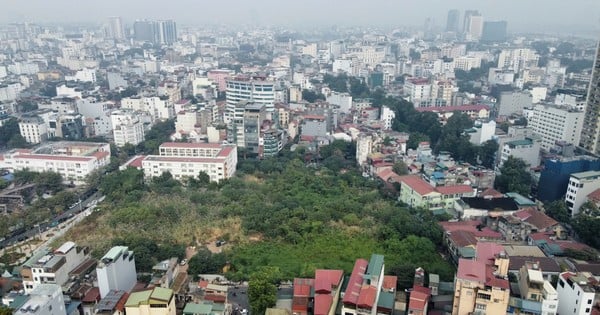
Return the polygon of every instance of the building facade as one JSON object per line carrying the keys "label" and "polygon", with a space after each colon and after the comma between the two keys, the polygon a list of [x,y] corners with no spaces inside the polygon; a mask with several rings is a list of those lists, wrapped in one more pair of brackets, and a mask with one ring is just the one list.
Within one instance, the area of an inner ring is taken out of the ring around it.
{"label": "building facade", "polygon": [[563,141],[572,144],[578,144],[580,141],[580,137],[583,125],[584,113],[575,109],[571,108],[546,105],[536,105],[531,112],[531,116],[528,120],[528,126],[530,126],[533,132],[541,137],[541,148],[547,151],[554,147],[557,141]]}
{"label": "building facade", "polygon": [[580,208],[587,200],[587,195],[600,187],[600,171],[586,171],[588,172],[583,172],[571,174],[566,193],[565,199],[569,213],[573,216],[579,213]]}
{"label": "building facade", "polygon": [[588,89],[587,102],[580,143],[583,148],[595,154],[600,154],[600,41],[597,49],[596,56],[592,73],[592,78]]}
{"label": "building facade", "polygon": [[115,246],[108,251],[100,260],[96,269],[99,291],[100,289],[100,295],[103,299],[111,290],[121,290],[129,292],[134,287],[137,282],[137,275],[135,265],[135,260],[133,251],[129,251],[128,247],[122,246]]}

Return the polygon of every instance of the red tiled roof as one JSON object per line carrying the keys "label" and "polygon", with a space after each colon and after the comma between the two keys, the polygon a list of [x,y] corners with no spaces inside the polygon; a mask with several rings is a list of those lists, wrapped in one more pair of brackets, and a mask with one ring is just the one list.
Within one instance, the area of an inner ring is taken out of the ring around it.
{"label": "red tiled roof", "polygon": [[333,301],[333,296],[329,294],[319,294],[315,296],[314,303],[314,315],[325,315],[329,314]]}
{"label": "red tiled roof", "polygon": [[407,175],[403,176],[399,177],[400,182],[404,183],[419,194],[421,195],[425,195],[431,193],[435,191],[434,187],[433,187],[426,182],[417,175]]}
{"label": "red tiled roof", "polygon": [[117,303],[115,307],[115,310],[122,311],[120,312],[124,311],[126,302],[128,300],[129,294],[128,292],[125,292],[121,298]]}
{"label": "red tiled roof", "polygon": [[486,279],[485,269],[485,265],[482,261],[466,259],[460,258],[459,261],[457,273],[457,278],[467,280],[473,281],[477,281],[481,283],[484,283]]}
{"label": "red tiled roof", "polygon": [[385,275],[384,276],[382,286],[383,289],[386,290],[390,290],[394,289],[395,291],[397,284],[397,276]]}
{"label": "red tiled roof", "polygon": [[360,292],[361,292],[363,277],[368,265],[368,261],[364,259],[357,259],[356,261],[345,292],[343,300],[343,304],[348,304],[357,305],[358,300]]}
{"label": "red tiled roof", "polygon": [[502,252],[504,252],[504,248],[500,245],[496,243],[490,242],[478,242],[476,246],[476,256],[478,261],[483,261],[486,265],[494,262],[496,256]]}
{"label": "red tiled roof", "polygon": [[225,147],[219,152],[218,156],[222,157],[226,157],[233,151],[234,147],[228,146],[230,147]]}
{"label": "red tiled roof", "polygon": [[[452,233],[456,231],[467,231],[472,233],[475,237],[479,238],[498,239],[502,239],[502,234],[487,227],[482,227],[483,225],[480,221],[474,220],[469,221],[443,222],[438,223],[443,227],[444,231]],[[477,226],[481,226],[478,230]]]}
{"label": "red tiled roof", "polygon": [[331,293],[333,287],[338,286],[343,276],[343,270],[329,270],[319,269],[315,271],[315,280],[314,285],[315,289],[315,293],[322,294],[327,294]]}
{"label": "red tiled roof", "polygon": [[512,215],[538,228],[538,230],[545,230],[558,224],[558,222],[544,213],[538,210],[534,207],[529,207],[531,208],[527,208],[517,211]]}
{"label": "red tiled roof", "polygon": [[499,198],[504,196],[503,194],[499,192],[492,188],[488,188],[481,193],[480,197],[484,197],[488,196],[494,198]]}
{"label": "red tiled roof", "polygon": [[294,297],[306,297],[310,296],[311,290],[311,289],[314,285],[314,279],[306,278],[295,278],[294,280],[293,293]]}
{"label": "red tiled roof", "polygon": [[477,238],[471,233],[472,232],[459,230],[460,231],[455,231],[449,234],[448,237],[457,247],[461,247],[474,246],[477,244]]}
{"label": "red tiled roof", "polygon": [[361,308],[366,308],[371,309],[375,305],[377,294],[377,288],[369,285],[366,285],[361,288],[359,296],[357,302],[357,306]]}
{"label": "red tiled roof", "polygon": [[210,301],[216,302],[223,303],[226,301],[226,296],[221,295],[217,294],[206,294],[204,297],[205,300]]}
{"label": "red tiled roof", "polygon": [[142,161],[144,160],[145,156],[142,155],[136,158],[128,165],[129,167],[140,168],[142,167]]}
{"label": "red tiled roof", "polygon": [[92,156],[96,157],[98,159],[102,159],[107,157],[111,154],[109,152],[103,151],[99,151],[92,154]]}
{"label": "red tiled roof", "polygon": [[598,188],[587,195],[588,200],[592,201],[592,202],[596,203],[600,202],[600,188]]}
{"label": "red tiled roof", "polygon": [[486,268],[486,278],[485,285],[488,286],[501,288],[505,289],[509,289],[510,288],[509,281],[506,279],[499,278],[494,275],[494,270],[492,266],[493,265],[487,265]]}
{"label": "red tiled roof", "polygon": [[410,298],[408,308],[410,310],[417,310],[425,312],[425,308],[427,304],[428,298],[429,300],[429,295],[423,292],[417,291],[413,289],[413,290],[410,294]]}
{"label": "red tiled roof", "polygon": [[471,186],[467,185],[454,185],[452,186],[446,186],[436,187],[437,191],[444,195],[459,194],[468,193],[473,192],[473,188]]}
{"label": "red tiled roof", "polygon": [[390,181],[395,182],[399,182],[400,180],[400,176],[392,170],[390,169],[385,169],[377,173],[377,176],[386,182]]}
{"label": "red tiled roof", "polygon": [[93,287],[88,291],[82,299],[82,302],[87,303],[95,303],[99,301],[100,301],[100,292],[98,287]]}

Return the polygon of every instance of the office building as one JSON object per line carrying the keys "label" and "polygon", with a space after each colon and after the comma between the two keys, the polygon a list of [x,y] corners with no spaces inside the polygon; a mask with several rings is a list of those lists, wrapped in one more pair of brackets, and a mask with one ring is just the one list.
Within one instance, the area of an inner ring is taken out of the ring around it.
{"label": "office building", "polygon": [[469,41],[476,41],[480,39],[482,35],[483,29],[483,16],[477,11],[466,10],[464,18],[464,31],[465,39]]}
{"label": "office building", "polygon": [[586,111],[585,114],[580,143],[583,148],[595,154],[600,154],[600,42],[596,54],[596,56],[592,72],[592,78],[588,90]]}
{"label": "office building", "polygon": [[600,187],[600,171],[588,171],[584,172],[571,174],[565,198],[568,211],[573,217],[578,214],[581,206],[587,201],[587,196],[599,187]]}
{"label": "office building", "polygon": [[201,172],[205,173],[209,176],[211,181],[216,182],[230,178],[235,174],[237,163],[237,147],[234,145],[226,145],[215,143],[182,143],[168,142],[162,144],[159,148],[159,155],[149,155],[142,160],[142,167],[146,178],[150,178],[159,176],[166,172],[170,172],[173,177],[178,180],[182,180],[188,177],[198,177]]}
{"label": "office building", "polygon": [[134,35],[134,39],[138,41],[151,42],[157,42],[156,35],[156,27],[155,22],[151,21],[143,20],[136,20],[133,25]]}
{"label": "office building", "polygon": [[124,246],[115,246],[108,251],[100,260],[96,269],[99,290],[101,298],[103,298],[112,290],[122,290],[128,292],[134,287],[137,282],[137,275],[135,265],[135,260],[133,251],[129,251],[128,247]]}
{"label": "office building", "polygon": [[528,125],[534,133],[541,137],[541,148],[548,151],[555,146],[557,142],[564,142],[577,145],[579,143],[584,117],[584,113],[576,109],[567,107],[562,107],[550,105],[536,105],[530,112],[530,116],[528,120]]}
{"label": "office building", "polygon": [[553,156],[543,161],[544,168],[542,169],[538,186],[538,193],[537,198],[544,203],[559,200],[564,198],[569,183],[570,175],[576,173],[588,171],[600,171],[600,158],[587,155],[582,155],[578,156]]}
{"label": "office building", "polygon": [[107,18],[109,22],[108,25],[108,37],[117,40],[121,40],[125,38],[125,34],[123,25],[121,17],[115,16]]}
{"label": "office building", "polygon": [[586,315],[591,314],[593,306],[595,305],[597,291],[597,280],[589,273],[579,272],[581,273],[563,272],[559,276],[556,290],[558,294],[559,301],[558,308],[558,314],[563,314]]}
{"label": "office building", "polygon": [[177,30],[176,23],[172,20],[149,21],[147,20],[136,20],[133,25],[134,33],[134,39],[138,41],[145,41],[160,44],[171,45],[177,41]]}
{"label": "office building", "polygon": [[509,116],[512,114],[522,114],[523,110],[532,106],[532,95],[528,92],[502,92],[499,99],[497,113],[498,116]]}
{"label": "office building", "polygon": [[448,11],[446,27],[446,32],[451,32],[458,33],[459,31],[459,27],[460,11],[455,9]]}
{"label": "office building", "polygon": [[481,41],[486,42],[504,42],[507,37],[507,21],[487,21],[483,23],[483,28],[482,32]]}
{"label": "office building", "polygon": [[172,20],[162,20],[160,21],[156,21],[157,25],[156,29],[158,34],[158,43],[163,44],[171,45],[177,41],[177,32],[176,23]]}
{"label": "office building", "polygon": [[501,167],[505,161],[507,161],[510,156],[521,159],[530,167],[535,167],[539,165],[540,161],[540,151],[541,147],[539,138],[535,137],[526,137],[525,139],[519,140],[515,140],[506,142],[502,147],[500,160],[499,162]]}
{"label": "office building", "polygon": [[228,124],[231,123],[236,112],[236,105],[242,101],[247,101],[264,105],[266,112],[270,113],[274,111],[275,91],[275,82],[266,80],[264,77],[248,77],[238,76],[238,77],[226,80],[226,107],[224,115],[224,122]]}

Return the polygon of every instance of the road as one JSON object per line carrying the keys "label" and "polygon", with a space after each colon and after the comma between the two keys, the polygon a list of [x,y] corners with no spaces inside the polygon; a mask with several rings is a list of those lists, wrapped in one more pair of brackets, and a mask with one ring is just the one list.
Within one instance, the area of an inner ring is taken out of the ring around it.
{"label": "road", "polygon": [[19,242],[24,241],[47,230],[52,227],[53,222],[63,222],[71,218],[76,214],[81,212],[89,206],[97,202],[101,198],[101,194],[99,192],[95,192],[86,199],[79,202],[75,204],[75,206],[65,211],[61,214],[56,216],[50,220],[46,222],[41,223],[30,229],[21,233],[6,239],[0,242],[0,248],[4,248],[8,246],[13,245]]}

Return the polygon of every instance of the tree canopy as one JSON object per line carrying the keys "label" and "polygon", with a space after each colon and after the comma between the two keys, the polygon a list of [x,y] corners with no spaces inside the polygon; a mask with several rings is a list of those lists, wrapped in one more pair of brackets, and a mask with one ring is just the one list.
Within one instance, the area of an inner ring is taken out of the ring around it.
{"label": "tree canopy", "polygon": [[528,165],[522,159],[509,156],[500,169],[500,175],[496,176],[494,184],[494,187],[502,193],[511,192],[516,192],[525,196],[529,196],[533,180],[531,175],[528,171]]}

